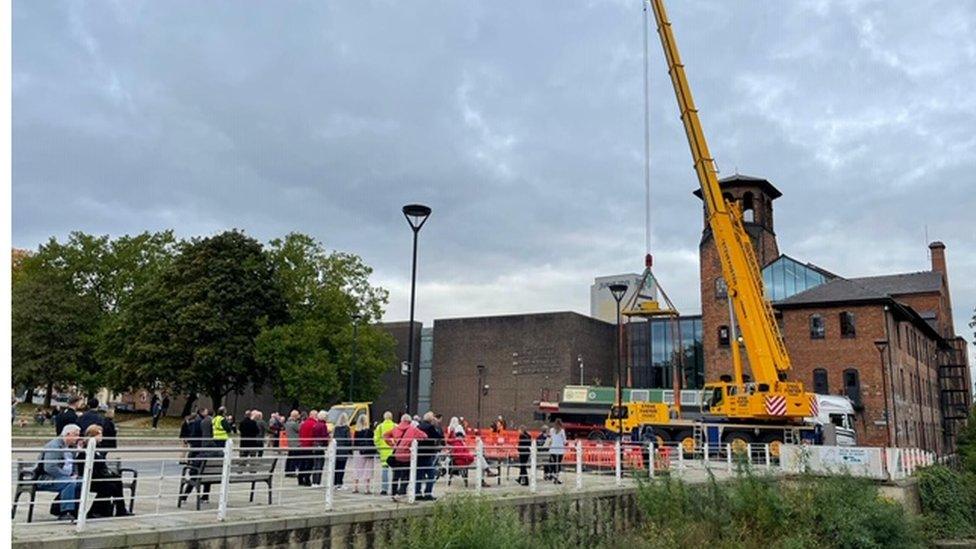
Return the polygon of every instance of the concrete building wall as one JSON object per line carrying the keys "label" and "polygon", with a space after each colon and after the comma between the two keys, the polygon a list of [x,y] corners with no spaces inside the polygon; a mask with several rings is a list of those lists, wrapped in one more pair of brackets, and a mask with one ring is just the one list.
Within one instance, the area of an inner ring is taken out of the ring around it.
{"label": "concrete building wall", "polygon": [[[590,317],[610,323],[616,324],[616,303],[609,290],[610,285],[619,283],[627,285],[628,289],[621,301],[622,306],[629,302],[642,283],[641,275],[636,273],[622,274],[595,278],[590,288]],[[652,288],[649,293],[656,295],[657,288]]]}
{"label": "concrete building wall", "polygon": [[591,384],[612,384],[614,367],[614,325],[571,312],[434,320],[431,409],[448,417],[454,416],[465,417],[472,426],[478,423],[478,402],[479,386],[477,365],[485,365],[483,382],[489,386],[488,394],[482,397],[481,424],[486,427],[498,415],[504,416],[511,427],[521,423],[531,424],[539,399],[558,399],[562,386],[579,383],[578,355],[583,357],[585,381]]}

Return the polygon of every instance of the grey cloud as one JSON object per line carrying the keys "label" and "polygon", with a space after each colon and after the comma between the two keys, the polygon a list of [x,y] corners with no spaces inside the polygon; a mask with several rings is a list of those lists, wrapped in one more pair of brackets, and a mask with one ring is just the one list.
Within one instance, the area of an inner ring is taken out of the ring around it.
{"label": "grey cloud", "polygon": [[[309,232],[333,247],[362,254],[376,269],[376,279],[392,288],[390,318],[405,317],[409,268],[409,234],[398,208],[409,200],[428,202],[435,213],[422,235],[420,317],[536,310],[587,309],[588,285],[595,275],[641,269],[643,252],[641,2],[297,2],[15,2],[13,6],[13,212],[15,245],[29,247],[72,230],[117,234],[172,227],[184,236],[240,227],[265,240],[292,230]],[[782,250],[850,276],[926,269],[924,232],[947,243],[959,331],[976,303],[976,240],[972,223],[976,106],[976,8],[965,2],[789,2],[701,0],[670,3],[671,16],[713,152],[723,171],[766,176],[783,190],[775,220]],[[655,33],[651,31],[651,68],[653,242],[659,277],[683,310],[698,309],[697,253],[701,216],[690,159]]]}

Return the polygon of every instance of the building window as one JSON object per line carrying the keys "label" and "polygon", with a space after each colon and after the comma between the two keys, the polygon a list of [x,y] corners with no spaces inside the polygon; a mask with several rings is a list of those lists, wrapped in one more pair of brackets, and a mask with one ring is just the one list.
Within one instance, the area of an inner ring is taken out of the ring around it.
{"label": "building window", "polygon": [[730,331],[728,325],[721,325],[718,329],[718,346],[728,347],[730,343]]}
{"label": "building window", "polygon": [[861,391],[859,379],[859,373],[857,369],[850,368],[845,370],[843,373],[844,393],[852,402],[856,408],[861,408]]}
{"label": "building window", "polygon": [[825,395],[829,394],[828,375],[827,370],[822,368],[818,368],[813,371],[813,387],[815,393]]}
{"label": "building window", "polygon": [[716,299],[723,299],[727,298],[728,294],[728,288],[724,278],[720,276],[715,279],[715,295]]}
{"label": "building window", "polygon": [[854,313],[845,311],[839,314],[840,322],[840,327],[841,337],[846,338],[854,338],[856,335],[855,322]]}
{"label": "building window", "polygon": [[823,317],[817,313],[810,316],[810,339],[824,339],[825,335],[825,323]]}
{"label": "building window", "polygon": [[753,194],[751,192],[747,192],[743,195],[742,202],[743,220],[746,222],[755,222],[755,207]]}

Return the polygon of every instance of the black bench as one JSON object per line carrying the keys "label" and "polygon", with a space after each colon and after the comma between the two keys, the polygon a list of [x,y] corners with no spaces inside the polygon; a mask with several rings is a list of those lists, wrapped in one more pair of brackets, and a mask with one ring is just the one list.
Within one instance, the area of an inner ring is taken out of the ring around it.
{"label": "black bench", "polygon": [[[20,496],[25,494],[29,495],[28,506],[28,522],[32,522],[38,488],[37,478],[35,474],[37,464],[18,460],[17,465],[17,480],[14,500],[12,507],[12,521],[16,516]],[[109,469],[119,475],[124,490],[129,489],[128,512],[133,513],[138,472],[130,468],[122,468],[120,460],[108,460],[106,464]]]}
{"label": "black bench", "polygon": [[[191,492],[196,491],[196,509],[200,511],[202,499],[209,494],[209,490],[212,485],[222,483],[223,459],[219,452],[207,452],[206,457],[202,456],[191,458],[190,463],[184,466],[180,486],[180,494],[178,498],[178,508],[188,497]],[[278,457],[266,457],[248,456],[231,458],[228,484],[243,483],[251,484],[249,501],[253,502],[257,483],[261,482],[267,484],[268,504],[272,504],[272,484]]]}

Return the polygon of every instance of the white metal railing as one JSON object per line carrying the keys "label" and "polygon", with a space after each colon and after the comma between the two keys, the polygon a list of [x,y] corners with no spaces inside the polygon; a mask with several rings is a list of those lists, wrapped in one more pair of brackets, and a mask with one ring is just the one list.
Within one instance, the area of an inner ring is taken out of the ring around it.
{"label": "white metal railing", "polygon": [[[80,511],[73,527],[80,532],[100,524],[127,519],[119,516],[88,518],[86,511],[91,503],[108,501],[104,485],[122,480],[124,491],[121,503],[139,516],[209,515],[217,522],[282,509],[320,505],[326,512],[341,508],[351,498],[377,497],[382,493],[400,504],[412,504],[446,492],[493,493],[499,486],[509,493],[532,493],[573,490],[602,486],[621,486],[635,478],[653,478],[663,474],[702,479],[711,474],[734,474],[740,461],[759,469],[780,470],[767,444],[754,444],[739,455],[727,444],[690,449],[673,442],[661,443],[569,441],[564,449],[541,445],[534,439],[518,441],[490,435],[441,441],[413,441],[408,447],[394,449],[392,461],[382,465],[371,444],[364,446],[353,439],[304,442],[308,445],[287,448],[243,446],[236,436],[225,441],[190,440],[187,447],[174,445],[171,439],[159,439],[156,445],[129,445],[130,439],[118,439],[118,448],[102,448],[91,438],[80,448],[62,450],[84,461],[83,474],[70,480],[77,488],[73,500]],[[11,451],[26,465],[20,470],[30,472],[43,448],[16,444]],[[102,461],[117,463],[129,473],[123,478],[101,478],[95,473]],[[25,475],[14,479],[17,492],[32,485],[50,487],[50,480]],[[28,528],[30,523],[19,510],[38,503],[21,497],[14,523],[15,528]]]}

